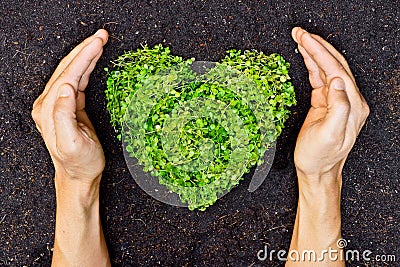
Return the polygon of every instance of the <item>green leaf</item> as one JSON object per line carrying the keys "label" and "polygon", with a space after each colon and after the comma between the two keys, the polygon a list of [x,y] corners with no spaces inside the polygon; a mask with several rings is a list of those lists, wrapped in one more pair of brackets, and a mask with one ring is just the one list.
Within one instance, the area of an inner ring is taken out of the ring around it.
{"label": "green leaf", "polygon": [[[284,127],[284,123],[290,114],[288,107],[296,104],[295,92],[288,73],[290,65],[278,54],[266,55],[262,52],[253,50],[249,51],[229,50],[225,58],[204,76],[196,77],[189,67],[193,60],[172,55],[170,49],[157,44],[154,48],[145,47],[125,53],[112,62],[112,68],[104,68],[107,75],[106,88],[107,109],[110,114],[110,122],[116,130],[118,139],[128,143],[126,149],[130,156],[138,159],[139,163],[145,165],[145,170],[158,178],[160,183],[179,195],[182,202],[188,203],[189,209],[203,210],[215,203],[220,193],[230,190],[239,183],[243,174],[257,164],[261,164],[267,146],[276,139]],[[190,109],[178,112],[179,107],[185,106],[187,102],[198,98],[204,99],[204,109],[201,115],[190,113]],[[223,108],[219,109],[211,108],[217,100]],[[121,135],[123,125],[130,130]],[[182,168],[189,165],[193,167],[191,171]],[[240,117],[240,124],[232,117]],[[169,74],[162,73],[169,68]],[[169,126],[164,124],[170,120]]]}

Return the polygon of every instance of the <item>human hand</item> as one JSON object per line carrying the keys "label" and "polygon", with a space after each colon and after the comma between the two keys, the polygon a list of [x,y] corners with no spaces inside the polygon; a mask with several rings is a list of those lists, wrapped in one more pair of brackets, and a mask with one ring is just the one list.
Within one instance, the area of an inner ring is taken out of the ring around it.
{"label": "human hand", "polygon": [[317,35],[311,34],[297,27],[292,30],[292,37],[298,44],[298,48],[303,57],[309,73],[310,82],[313,89],[310,109],[298,137],[294,157],[297,170],[308,177],[317,177],[329,173],[340,176],[344,163],[369,113],[369,107],[360,92],[356,84],[355,79],[345,59],[334,47]]}
{"label": "human hand", "polygon": [[42,136],[49,151],[55,167],[56,179],[60,177],[89,184],[99,181],[105,164],[105,160],[103,151],[92,124],[89,119],[85,111],[85,96],[84,91],[88,83],[90,75],[103,51],[103,47],[106,43],[108,38],[108,33],[104,30],[99,30],[96,34],[88,38],[80,44],[74,49],[62,60],[47,84],[43,92],[36,100],[33,105],[32,116]]}
{"label": "human hand", "polygon": [[70,54],[63,59],[48,82],[43,92],[35,102],[33,106],[32,115],[49,151],[55,167],[55,184],[57,201],[55,235],[52,266],[111,266],[106,245],[101,227],[99,211],[99,185],[105,162],[103,151],[92,124],[85,111],[85,98],[84,91],[89,81],[89,77],[101,55],[108,38],[108,33],[104,30],[99,30],[95,35],[88,38],[72,50]]}
{"label": "human hand", "polygon": [[324,256],[327,250],[334,249],[341,252],[342,248],[338,246],[337,242],[341,237],[341,224],[340,199],[342,182],[341,177],[342,169],[346,159],[369,113],[368,105],[360,93],[350,69],[345,59],[334,47],[317,35],[311,34],[297,27],[292,30],[292,37],[298,44],[298,48],[303,57],[309,73],[309,77],[312,88],[311,107],[299,134],[296,145],[294,158],[299,180],[299,200],[290,249],[302,252],[311,250],[322,256],[320,261],[316,262],[308,261],[299,261],[288,256],[287,266],[345,266],[343,259],[334,260]]}

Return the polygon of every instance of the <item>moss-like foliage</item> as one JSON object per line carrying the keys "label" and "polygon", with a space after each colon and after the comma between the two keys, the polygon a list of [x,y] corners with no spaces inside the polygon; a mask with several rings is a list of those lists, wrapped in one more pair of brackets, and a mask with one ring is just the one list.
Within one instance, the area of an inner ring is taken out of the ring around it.
{"label": "moss-like foliage", "polygon": [[230,50],[222,61],[202,75],[198,75],[191,69],[192,59],[185,60],[180,57],[172,56],[169,49],[158,45],[151,49],[147,47],[120,56],[114,64],[113,71],[108,71],[107,90],[107,108],[111,116],[111,122],[126,145],[126,149],[130,156],[138,159],[138,163],[144,166],[144,171],[158,177],[160,183],[179,195],[182,202],[188,204],[189,208],[203,210],[214,203],[220,195],[237,185],[244,174],[257,164],[261,164],[265,152],[279,135],[289,114],[288,107],[295,104],[294,88],[290,82],[288,74],[289,64],[279,55],[275,54],[268,56],[260,52]]}

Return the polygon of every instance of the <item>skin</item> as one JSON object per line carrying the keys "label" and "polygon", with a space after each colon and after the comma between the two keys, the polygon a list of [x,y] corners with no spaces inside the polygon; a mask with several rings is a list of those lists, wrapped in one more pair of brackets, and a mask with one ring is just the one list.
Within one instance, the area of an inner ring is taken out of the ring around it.
{"label": "skin", "polygon": [[[105,163],[104,154],[94,129],[85,111],[85,98],[84,91],[89,81],[89,77],[103,51],[103,46],[107,43],[108,33],[104,30],[99,30],[95,35],[88,38],[63,59],[48,82],[43,92],[33,104],[32,115],[49,151],[55,167],[55,183],[57,203],[55,238],[52,266],[110,266],[110,261],[101,225],[99,211],[99,186]],[[310,82],[313,88],[310,111],[299,134],[294,155],[299,184],[299,202],[294,230],[290,249],[300,251],[307,249],[312,249],[319,252],[330,247],[337,248],[336,241],[341,237],[340,198],[343,165],[369,112],[368,106],[359,91],[349,67],[344,58],[328,43],[318,36],[310,34],[299,28],[294,28],[292,33],[310,73]],[[306,262],[292,262],[289,258],[286,266],[344,266],[344,261],[327,261],[317,264]]]}
{"label": "skin", "polygon": [[88,83],[90,75],[103,51],[103,46],[107,43],[108,33],[104,30],[99,30],[95,35],[88,38],[63,59],[48,82],[43,92],[35,102],[33,106],[32,115],[49,151],[55,167],[55,183],[57,204],[54,251],[52,265],[57,266],[111,266],[100,220],[99,209],[99,186],[105,163],[105,159],[103,151],[94,129],[85,111],[85,98],[84,91]]}
{"label": "skin", "polygon": [[369,113],[369,107],[358,89],[353,75],[345,59],[334,47],[317,35],[311,34],[297,27],[292,30],[292,36],[298,45],[298,49],[302,55],[309,73],[310,83],[313,89],[310,109],[298,137],[295,150],[294,157],[298,178],[299,192],[299,198],[296,219],[290,249],[298,251],[302,255],[303,250],[314,250],[320,259],[324,250],[337,250],[338,260],[335,260],[335,254],[331,257],[325,253],[324,260],[315,262],[293,261],[289,256],[286,266],[345,266],[344,262],[339,255],[344,251],[336,244],[341,237],[341,217],[340,208],[342,181],[342,170],[347,157]]}

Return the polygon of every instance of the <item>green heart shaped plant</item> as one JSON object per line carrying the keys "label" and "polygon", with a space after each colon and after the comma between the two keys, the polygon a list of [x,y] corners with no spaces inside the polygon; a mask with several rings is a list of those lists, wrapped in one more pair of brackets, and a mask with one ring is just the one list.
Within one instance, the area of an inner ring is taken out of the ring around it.
{"label": "green heart shaped plant", "polygon": [[137,159],[144,171],[158,177],[159,183],[178,194],[182,202],[188,204],[189,209],[204,210],[215,202],[219,196],[235,187],[242,178],[243,174],[249,172],[251,167],[261,163],[265,152],[280,134],[290,113],[288,108],[296,103],[294,91],[288,74],[289,64],[278,54],[266,55],[262,52],[230,50],[224,59],[202,75],[197,74],[190,68],[194,60],[171,55],[170,50],[158,45],[153,48],[146,47],[123,54],[114,62],[112,70],[106,69],[108,77],[106,94],[107,108],[110,113],[111,123],[118,133],[118,138],[126,144],[125,148],[129,155]]}

